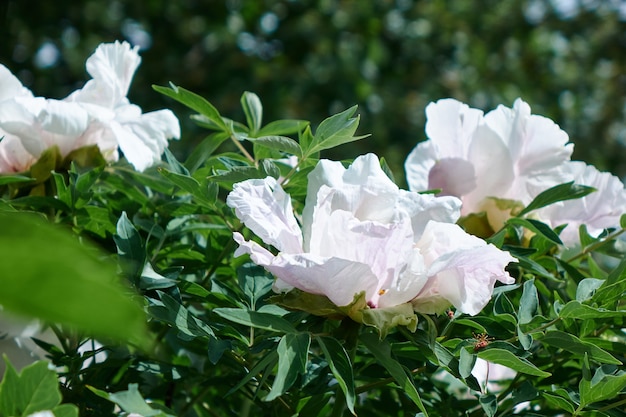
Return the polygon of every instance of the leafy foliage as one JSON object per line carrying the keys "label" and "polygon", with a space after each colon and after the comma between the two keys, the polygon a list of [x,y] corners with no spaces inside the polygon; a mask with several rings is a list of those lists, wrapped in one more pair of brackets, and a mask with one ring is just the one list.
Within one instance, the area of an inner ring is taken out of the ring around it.
{"label": "leafy foliage", "polygon": [[[451,310],[447,315],[399,317],[405,312],[391,309],[388,315],[362,319],[381,331],[357,323],[322,296],[311,295],[297,300],[310,304],[302,309],[290,295],[272,296],[273,277],[244,257],[234,257],[233,231],[247,233],[224,201],[234,182],[271,175],[279,179],[300,213],[306,196],[307,176],[322,151],[363,138],[357,134],[359,119],[355,106],[314,124],[305,120],[282,120],[265,123],[261,99],[247,91],[241,96],[243,123],[223,116],[208,100],[177,86],[154,88],[197,112],[192,119],[210,132],[183,164],[167,152],[161,166],[139,173],[120,163],[103,168],[57,167],[47,178],[30,181],[28,173],[3,178],[1,211],[5,265],[0,278],[4,287],[0,300],[4,308],[46,320],[58,341],[35,340],[55,366],[60,379],[40,361],[18,373],[9,365],[0,389],[0,415],[25,415],[46,408],[58,416],[85,415],[203,416],[218,415],[352,415],[369,416],[409,415],[438,416],[465,415],[572,415],[623,416],[626,348],[624,294],[626,286],[626,262],[617,239],[624,229],[609,230],[595,238],[581,229],[581,248],[563,253],[559,232],[525,214],[532,209],[589,192],[567,183],[546,192],[487,239],[518,259],[507,267],[517,283],[497,287],[490,305],[473,318]],[[472,371],[480,359],[507,367],[515,375],[492,383]],[[405,327],[390,327],[392,320],[402,320]],[[31,382],[41,380],[41,392]],[[239,151],[230,152],[228,141]]]}

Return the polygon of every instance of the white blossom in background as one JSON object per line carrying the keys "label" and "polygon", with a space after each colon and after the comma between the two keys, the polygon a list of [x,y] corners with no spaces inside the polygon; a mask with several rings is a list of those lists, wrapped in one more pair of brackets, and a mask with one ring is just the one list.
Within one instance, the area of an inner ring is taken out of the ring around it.
{"label": "white blossom in background", "polygon": [[[0,128],[0,173],[10,173],[26,171],[37,159],[25,149],[18,137],[10,134]],[[19,97],[32,97],[32,93],[27,88],[23,87],[20,81],[4,66],[0,64],[0,103]]]}
{"label": "white blossom in background", "polygon": [[532,114],[527,103],[518,98],[511,109],[501,105],[486,114],[454,99],[444,99],[427,105],[426,141],[419,143],[406,159],[405,166],[409,188],[413,191],[423,191],[431,189],[442,189],[439,195],[459,197],[463,202],[461,212],[464,216],[473,213],[486,212],[493,228],[497,230],[510,215],[509,210],[498,208],[492,198],[512,200],[524,206],[530,203],[539,193],[559,184],[571,181],[584,185],[596,187],[598,191],[581,199],[569,201],[531,214],[554,227],[567,222],[571,223],[562,236],[565,245],[577,244],[577,226],[583,223],[592,225],[591,229],[598,233],[604,228],[619,226],[619,214],[626,212],[626,198],[623,185],[618,179],[577,162],[570,161],[573,145],[569,143],[567,134],[548,118]]}
{"label": "white blossom in background", "polygon": [[159,161],[170,139],[180,139],[180,128],[178,120],[169,109],[143,113],[140,107],[129,102],[127,96],[132,78],[141,60],[135,48],[131,48],[127,41],[100,45],[86,63],[87,71],[92,77],[83,88],[72,93],[65,100],[58,100],[35,97],[4,66],[0,66],[0,136],[8,140],[0,142],[0,173],[26,171],[47,148],[57,145],[63,158],[74,150],[91,145],[97,145],[105,159],[110,162],[118,161],[120,149],[128,161],[138,170],[142,171]]}
{"label": "white blossom in background", "polygon": [[436,197],[400,190],[384,173],[376,156],[369,154],[357,158],[347,170],[338,162],[322,160],[309,175],[306,203],[302,216],[302,229],[298,224],[293,212],[290,198],[273,178],[253,179],[236,184],[227,199],[227,204],[234,209],[238,218],[267,244],[279,251],[276,255],[255,242],[245,240],[242,234],[234,232],[234,239],[240,245],[234,255],[250,254],[253,262],[264,267],[276,277],[274,288],[277,292],[290,290],[295,287],[305,292],[327,296],[336,306],[348,306],[362,291],[370,308],[385,308],[411,302],[416,311],[428,313],[441,312],[451,304],[464,313],[477,314],[489,300],[496,280],[506,283],[514,282],[503,268],[515,258],[482,240],[467,234],[454,223],[459,217],[460,201],[454,197]]}
{"label": "white blossom in background", "polygon": [[162,110],[144,113],[140,107],[129,102],[127,95],[133,76],[141,60],[138,54],[138,47],[133,48],[126,42],[117,42],[99,45],[93,55],[87,59],[86,65],[87,71],[92,77],[81,90],[75,91],[66,99],[79,104],[91,115],[92,123],[85,137],[85,144],[97,144],[109,162],[118,159],[117,148],[121,149],[125,157],[137,170],[142,171],[160,160],[161,156],[168,144],[168,138],[180,139],[180,128],[178,120],[170,110]]}

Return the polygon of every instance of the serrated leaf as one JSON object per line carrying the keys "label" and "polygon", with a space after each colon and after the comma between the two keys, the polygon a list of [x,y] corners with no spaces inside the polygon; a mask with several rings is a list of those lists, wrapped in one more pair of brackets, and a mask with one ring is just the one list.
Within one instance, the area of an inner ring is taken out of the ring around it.
{"label": "serrated leaf", "polygon": [[546,332],[539,340],[541,343],[556,347],[581,356],[587,354],[589,358],[602,363],[619,365],[623,364],[610,354],[592,343],[583,341],[574,335],[556,330]]}
{"label": "serrated leaf", "polygon": [[228,130],[226,125],[218,111],[212,104],[202,97],[186,89],[170,84],[170,88],[153,85],[153,89],[158,92],[176,100],[206,117],[218,127],[224,131]]}
{"label": "serrated leaf", "polygon": [[373,355],[380,364],[386,369],[406,395],[416,404],[426,417],[428,417],[428,413],[415,386],[412,378],[401,364],[391,357],[391,349],[388,342],[384,340],[380,340],[374,333],[362,333],[360,339],[366,347]]}
{"label": "serrated leaf", "polygon": [[354,378],[352,365],[349,356],[341,344],[336,339],[329,337],[322,337],[318,336],[316,339],[322,349],[325,358],[333,374],[337,380],[345,396],[347,406],[351,413],[355,416],[354,406],[356,399],[354,384]]}
{"label": "serrated leaf", "polygon": [[520,217],[534,210],[547,206],[556,202],[574,199],[581,198],[596,190],[592,187],[575,184],[573,181],[552,187],[542,192],[533,199],[518,215]]}
{"label": "serrated leaf", "polygon": [[79,241],[66,231],[43,221],[40,217],[21,213],[1,212],[0,217],[0,245],[4,259],[0,264],[0,304],[8,310],[30,317],[35,317],[68,325],[92,334],[105,336],[120,340],[136,340],[145,336],[145,316],[141,308],[132,298],[132,292],[119,281],[115,264],[105,260],[97,249]]}
{"label": "serrated leaf", "polygon": [[258,312],[235,308],[217,308],[212,311],[226,319],[243,325],[276,332],[289,333],[297,333],[296,329],[286,320],[282,317],[267,313]]}
{"label": "serrated leaf", "polygon": [[305,373],[308,359],[308,352],[310,344],[310,333],[288,333],[282,337],[278,345],[277,351],[279,356],[277,374],[269,394],[264,400],[271,401],[284,394],[295,382],[298,375]]}
{"label": "serrated leaf", "polygon": [[517,356],[512,352],[504,349],[496,348],[487,348],[489,349],[482,350],[478,352],[478,357],[485,360],[508,367],[516,371],[523,373],[540,377],[547,377],[551,375],[549,372],[542,371],[530,362]]}
{"label": "serrated leaf", "polygon": [[250,130],[251,135],[253,135],[260,129],[262,124],[263,110],[261,102],[258,96],[251,92],[245,91],[242,96],[240,101],[246,118],[247,124]]}

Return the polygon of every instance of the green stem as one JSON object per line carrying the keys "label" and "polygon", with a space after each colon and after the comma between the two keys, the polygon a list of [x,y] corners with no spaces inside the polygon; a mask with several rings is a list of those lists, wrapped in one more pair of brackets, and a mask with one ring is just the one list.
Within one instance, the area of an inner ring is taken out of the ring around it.
{"label": "green stem", "polygon": [[584,248],[580,253],[565,261],[565,262],[569,263],[581,258],[585,256],[589,253],[594,251],[615,239],[626,231],[626,229],[623,228],[610,234],[604,239],[596,242]]}
{"label": "green stem", "polygon": [[233,142],[246,158],[256,166],[256,162],[254,158],[250,155],[237,138],[232,134],[231,133],[230,137]]}

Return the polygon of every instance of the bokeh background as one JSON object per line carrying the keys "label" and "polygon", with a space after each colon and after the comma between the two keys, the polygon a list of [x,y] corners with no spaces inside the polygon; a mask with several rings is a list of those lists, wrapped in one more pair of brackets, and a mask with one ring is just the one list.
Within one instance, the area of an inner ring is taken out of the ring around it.
{"label": "bokeh background", "polygon": [[141,47],[142,62],[128,97],[146,111],[172,107],[183,123],[183,140],[171,147],[182,160],[205,133],[188,121],[189,111],[150,89],[152,84],[166,85],[170,81],[207,97],[226,117],[243,118],[238,99],[245,90],[256,92],[264,103],[266,119],[301,118],[317,123],[331,114],[358,103],[362,121],[358,134],[372,133],[372,138],[341,147],[323,156],[339,159],[356,157],[359,153],[374,152],[386,158],[401,182],[403,160],[418,141],[424,140],[424,108],[429,102],[450,96],[487,111],[502,103],[510,107],[518,96],[529,103],[534,113],[552,118],[566,130],[575,146],[574,159],[581,159],[625,178],[626,167],[626,1],[618,0],[447,0],[228,0],[224,1],[200,0],[5,0],[0,3],[0,60],[37,95],[61,99],[88,80],[83,63],[99,43],[123,39]]}

